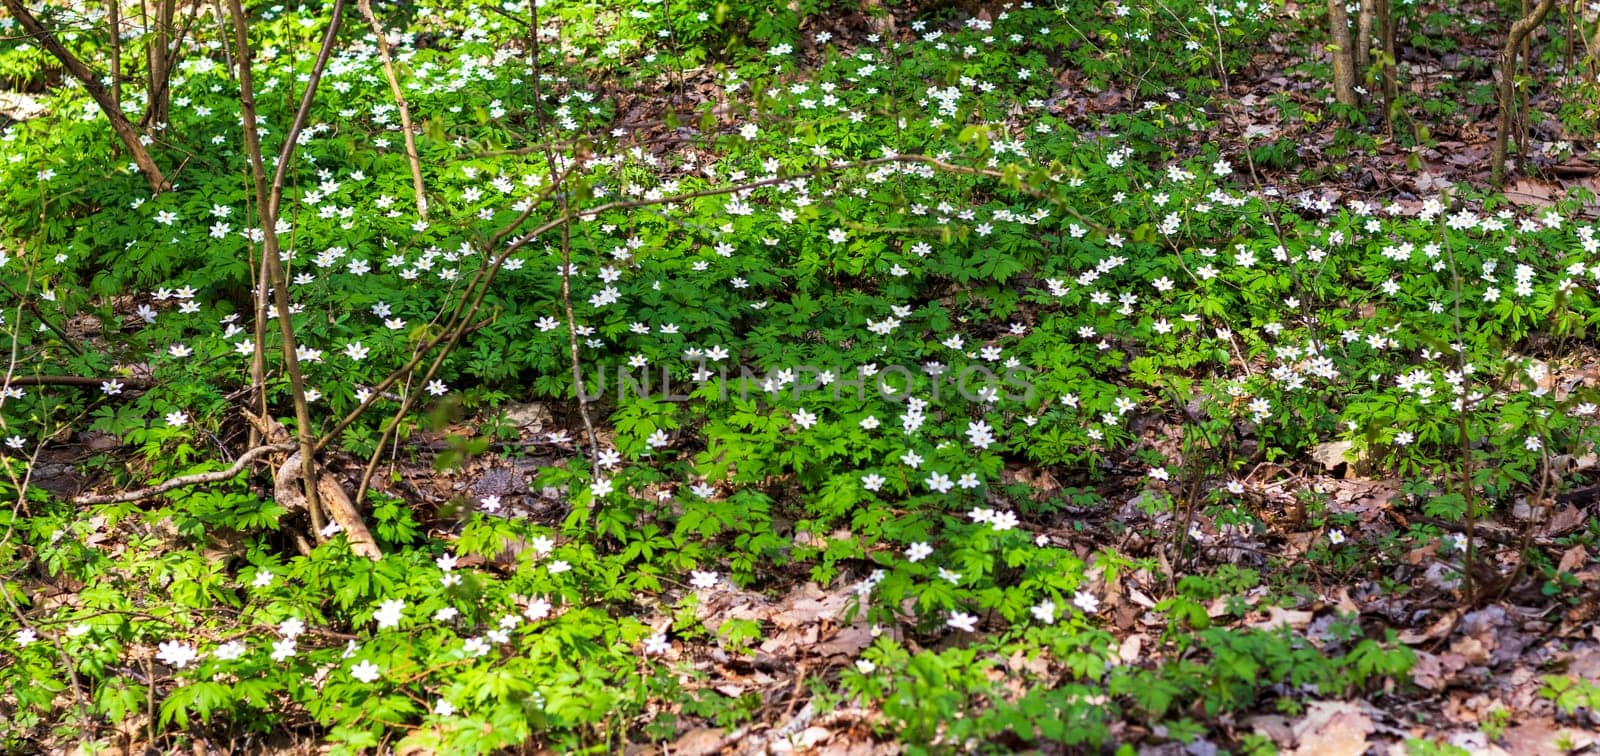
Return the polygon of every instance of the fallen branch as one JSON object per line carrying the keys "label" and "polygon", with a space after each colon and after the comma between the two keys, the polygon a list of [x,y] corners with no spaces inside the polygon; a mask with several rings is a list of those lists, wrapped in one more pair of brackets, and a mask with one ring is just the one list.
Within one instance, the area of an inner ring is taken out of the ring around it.
{"label": "fallen branch", "polygon": [[39,375],[20,375],[12,377],[5,382],[5,386],[71,386],[98,387],[102,384],[112,381],[117,381],[127,388],[145,388],[153,384],[147,379],[122,376],[101,377],[97,376]]}
{"label": "fallen branch", "polygon": [[154,486],[112,494],[79,496],[74,499],[75,504],[96,504],[130,502],[153,497],[180,488],[228,480],[238,475],[246,466],[265,454],[292,451],[298,447],[295,443],[287,442],[254,447],[240,455],[230,467],[222,470],[177,477]]}
{"label": "fallen branch", "polygon": [[[352,552],[360,556],[375,560],[382,558],[382,553],[355,506],[336,478],[325,467],[317,470],[317,489],[320,507],[344,534]],[[308,502],[301,486],[302,470],[302,458],[298,447],[281,465],[275,476],[275,498],[279,504],[290,510],[305,508]]]}

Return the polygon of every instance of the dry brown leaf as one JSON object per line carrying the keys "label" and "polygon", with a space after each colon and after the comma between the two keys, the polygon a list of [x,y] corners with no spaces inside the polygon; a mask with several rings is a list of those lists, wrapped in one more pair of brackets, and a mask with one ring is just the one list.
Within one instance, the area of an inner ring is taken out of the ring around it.
{"label": "dry brown leaf", "polygon": [[1348,586],[1340,588],[1336,607],[1341,613],[1348,614],[1359,614],[1361,610],[1359,605],[1356,604],[1350,595]]}
{"label": "dry brown leaf", "polygon": [[1520,179],[1504,192],[1506,199],[1519,206],[1541,208],[1554,206],[1554,197],[1559,193],[1559,187],[1552,183],[1527,179]]}
{"label": "dry brown leaf", "polygon": [[719,728],[694,728],[683,734],[672,746],[672,752],[684,756],[708,756],[720,752],[725,741],[724,732]]}
{"label": "dry brown leaf", "polygon": [[1291,753],[1303,756],[1361,756],[1368,748],[1367,738],[1376,728],[1370,718],[1353,703],[1336,701],[1320,701],[1309,704],[1305,717],[1293,727],[1299,747]]}
{"label": "dry brown leaf", "polygon": [[1469,664],[1480,665],[1488,662],[1490,650],[1483,641],[1475,637],[1467,636],[1458,639],[1451,644],[1450,648],[1451,652],[1464,658]]}
{"label": "dry brown leaf", "polygon": [[1257,734],[1268,737],[1280,748],[1289,748],[1295,743],[1295,737],[1291,723],[1287,717],[1280,715],[1273,714],[1249,717],[1243,720],[1243,724],[1249,727]]}
{"label": "dry brown leaf", "polygon": [[1446,679],[1439,657],[1424,651],[1414,651],[1415,662],[1410,673],[1412,682],[1424,690],[1439,691],[1445,689]]}
{"label": "dry brown leaf", "polygon": [[1587,518],[1582,508],[1571,506],[1564,506],[1551,514],[1543,529],[1544,534],[1552,537],[1562,535],[1583,526]]}
{"label": "dry brown leaf", "polygon": [[812,651],[820,656],[834,655],[853,656],[872,643],[873,638],[870,628],[863,624],[858,624],[842,628],[829,639],[817,645]]}
{"label": "dry brown leaf", "polygon": [[1398,641],[1408,645],[1415,645],[1445,637],[1454,627],[1458,613],[1455,609],[1445,613],[1424,629],[1408,628],[1399,634]]}
{"label": "dry brown leaf", "polygon": [[1409,565],[1416,566],[1420,565],[1434,557],[1437,553],[1441,543],[1437,541],[1432,541],[1427,544],[1418,548],[1414,549],[1407,553],[1406,557],[1406,561]]}
{"label": "dry brown leaf", "polygon": [[1311,456],[1313,460],[1323,465],[1326,470],[1332,471],[1341,465],[1345,465],[1350,462],[1346,458],[1353,448],[1352,442],[1340,440],[1321,443],[1314,446],[1311,451]]}
{"label": "dry brown leaf", "polygon": [[[1501,739],[1504,746],[1509,753],[1536,756],[1559,756],[1563,754],[1581,752],[1586,745],[1585,740],[1593,742],[1593,735],[1580,738],[1583,734],[1563,728],[1558,728],[1553,721],[1541,718],[1524,718],[1504,732]],[[1572,750],[1557,746],[1564,741]]]}
{"label": "dry brown leaf", "polygon": [[1267,619],[1249,623],[1248,627],[1270,630],[1287,627],[1297,630],[1303,629],[1310,625],[1315,616],[1314,612],[1302,610],[1292,610],[1270,605],[1267,609]]}
{"label": "dry brown leaf", "polygon": [[1122,662],[1126,664],[1132,664],[1140,660],[1144,636],[1139,634],[1129,636],[1123,640],[1119,647],[1117,657]]}
{"label": "dry brown leaf", "polygon": [[1575,573],[1581,567],[1588,562],[1588,553],[1582,545],[1576,545],[1565,551],[1558,565],[1558,572]]}

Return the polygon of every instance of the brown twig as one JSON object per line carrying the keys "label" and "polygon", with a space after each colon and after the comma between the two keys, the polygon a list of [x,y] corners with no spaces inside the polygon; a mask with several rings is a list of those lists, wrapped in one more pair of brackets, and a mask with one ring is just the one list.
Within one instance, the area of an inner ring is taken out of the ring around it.
{"label": "brown twig", "polygon": [[416,146],[409,106],[405,98],[396,73],[386,35],[372,9],[371,0],[358,0],[358,7],[375,35],[380,58],[389,86],[400,116],[407,159],[411,170],[416,207],[420,220],[427,221],[427,202],[419,157]]}
{"label": "brown twig", "polygon": [[110,494],[84,495],[75,498],[73,503],[86,505],[137,501],[159,495],[180,488],[228,480],[238,475],[245,467],[258,458],[269,453],[294,451],[296,443],[285,442],[254,447],[241,454],[230,467],[222,470],[176,477],[159,484],[138,489]]}

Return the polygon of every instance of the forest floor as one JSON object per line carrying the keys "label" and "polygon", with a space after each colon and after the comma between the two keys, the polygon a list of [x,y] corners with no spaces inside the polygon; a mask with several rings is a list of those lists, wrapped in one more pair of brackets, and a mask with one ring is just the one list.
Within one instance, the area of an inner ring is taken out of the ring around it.
{"label": "forest floor", "polygon": [[[1472,471],[1400,471],[1348,441],[1321,440],[1295,458],[1271,457],[1255,447],[1231,449],[1252,528],[1201,511],[1150,506],[1149,451],[1187,470],[1183,406],[1126,410],[1127,443],[1090,465],[1052,464],[1015,449],[1002,458],[990,484],[1040,508],[1024,528],[1031,537],[1089,563],[1112,551],[1130,568],[1087,573],[1099,602],[1083,613],[1111,638],[1110,666],[1227,665],[1216,645],[1201,651],[1174,636],[1209,631],[1268,631],[1293,647],[1359,664],[1352,646],[1363,638],[1410,650],[1407,673],[1337,691],[1299,682],[1290,657],[1247,706],[1182,700],[1162,716],[1115,718],[1104,740],[1150,754],[1206,754],[1266,745],[1297,754],[1415,753],[1450,746],[1476,754],[1580,754],[1600,750],[1600,710],[1591,699],[1600,683],[1600,458],[1592,446],[1551,457],[1536,480],[1481,517],[1449,518],[1422,511],[1418,477],[1447,490]],[[832,581],[792,566],[760,570],[760,580],[693,587],[680,580],[657,593],[609,602],[605,611],[674,638],[659,660],[671,667],[672,696],[654,689],[624,725],[626,745],[604,736],[597,747],[635,754],[804,753],[844,754],[898,752],[908,716],[868,697],[845,695],[838,681],[866,669],[863,653],[886,638],[913,654],[960,652],[975,634],[872,621],[857,611],[861,586],[888,548],[841,557]],[[1487,185],[1496,107],[1491,101],[1352,124],[1325,115],[1328,85],[1304,35],[1276,31],[1208,97],[1213,111],[1203,129],[1152,138],[1173,157],[1213,144],[1258,198],[1281,198],[1277,212],[1317,220],[1359,201],[1410,217],[1443,192],[1467,196]],[[570,489],[542,482],[542,470],[585,468],[574,447],[588,432],[569,401],[502,402],[413,432],[379,475],[374,489],[407,505],[421,533],[463,554],[460,565],[514,580],[525,544],[510,544],[505,556],[467,555],[463,522],[480,516],[560,531],[573,517]],[[1559,206],[1572,226],[1600,219],[1600,158],[1591,139],[1556,117],[1570,102],[1540,93],[1527,104],[1526,162],[1505,187],[1503,207],[1533,218]],[[669,163],[696,149],[676,141],[702,105],[738,99],[709,68],[683,68],[658,88],[597,82],[617,104],[604,130],[628,126],[630,147]],[[1422,101],[1492,85],[1498,36],[1431,26],[1419,10],[1412,31],[1433,46],[1402,45],[1400,80]],[[62,500],[127,485],[128,466],[105,464],[108,455],[138,469],[141,449],[106,434],[68,434],[34,458],[31,484]],[[1063,63],[1054,70],[1049,112],[1081,136],[1101,133],[1112,118],[1137,118],[1154,107],[1135,81],[1109,85]],[[1051,651],[1028,652],[1002,656],[985,646],[985,702],[1023,699],[1031,682],[1076,680]],[[1542,354],[1534,391],[1561,399],[1600,388],[1600,356],[1591,337]],[[839,55],[876,47],[868,35],[897,34],[909,43],[924,10],[895,7],[893,30],[861,14],[805,22],[803,39],[826,32]],[[192,750],[306,753],[340,749],[306,716],[259,740],[196,736]],[[772,518],[792,548],[818,556],[857,535],[847,517],[811,532],[786,515]],[[38,571],[18,580],[43,608],[79,606],[88,585]],[[953,744],[934,737],[931,749],[1078,751],[1050,738],[991,736]],[[93,535],[88,545],[111,555],[149,547],[149,525],[130,520]],[[134,709],[99,752],[135,753],[149,746],[150,715]],[[819,492],[803,488],[797,471],[761,482],[780,512],[802,511]],[[752,704],[727,727],[683,702],[711,695]],[[214,562],[241,561],[260,544],[218,535],[204,546]],[[819,73],[831,54],[805,43],[790,81]],[[348,485],[359,479],[366,457],[337,451],[328,465]],[[633,431],[601,414],[598,447],[619,446]],[[1244,355],[1229,367],[1254,376],[1269,372],[1270,358]],[[1010,318],[1031,323],[1046,321],[1048,306],[1024,301]],[[190,548],[173,524],[154,551]],[[493,425],[495,442],[461,455],[456,440],[485,437]],[[993,8],[953,12],[951,25],[999,15]],[[1210,576],[1219,588],[1197,592],[1179,584],[1188,575]],[[1342,560],[1328,554],[1348,536],[1365,545]],[[90,752],[44,736],[30,744],[64,752]],[[721,641],[749,626],[761,629],[746,646]],[[634,486],[641,496],[671,493],[657,480]],[[996,627],[1005,611],[978,610],[980,626]],[[1523,345],[1529,354],[1551,345],[1536,333]],[[666,712],[675,725],[639,735]],[[270,498],[271,482],[258,476],[252,490]],[[1561,688],[1552,677],[1587,682],[1589,687]],[[291,554],[287,536],[265,539]],[[1487,216],[1499,207],[1469,198]],[[1261,579],[1227,583],[1244,570]]]}

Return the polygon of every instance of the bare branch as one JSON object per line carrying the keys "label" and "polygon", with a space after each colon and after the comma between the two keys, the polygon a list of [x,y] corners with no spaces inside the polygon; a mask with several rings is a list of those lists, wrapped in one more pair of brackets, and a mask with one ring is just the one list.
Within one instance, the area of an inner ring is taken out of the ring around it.
{"label": "bare branch", "polygon": [[421,220],[428,220],[426,195],[409,107],[399,82],[386,36],[372,9],[371,0],[358,0],[358,8],[367,21],[376,38],[376,42],[385,74],[400,117],[407,160],[411,170],[416,207]]}
{"label": "bare branch", "polygon": [[101,495],[87,495],[76,497],[74,503],[84,505],[135,501],[152,497],[180,488],[223,481],[235,477],[247,466],[259,457],[269,453],[294,451],[297,447],[292,441],[255,447],[241,454],[230,467],[222,470],[177,477],[160,484],[130,491]]}

